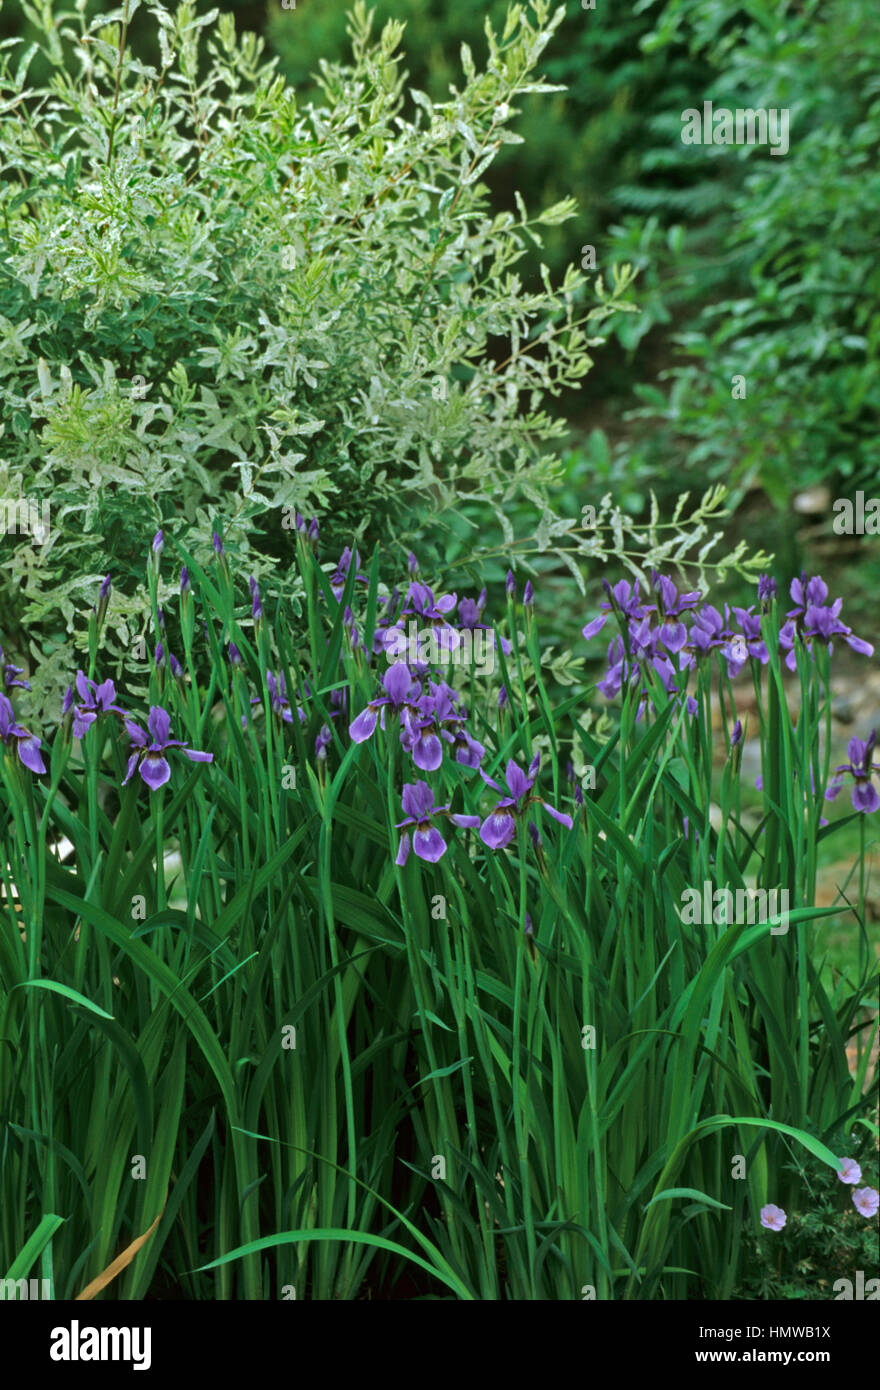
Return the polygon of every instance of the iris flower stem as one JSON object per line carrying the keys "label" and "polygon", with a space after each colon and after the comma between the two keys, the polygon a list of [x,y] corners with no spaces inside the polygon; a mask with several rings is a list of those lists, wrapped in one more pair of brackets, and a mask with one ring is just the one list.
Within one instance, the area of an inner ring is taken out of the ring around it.
{"label": "iris flower stem", "polygon": [[308,627],[312,673],[315,680],[321,668],[319,660],[319,612],[317,580],[316,576],[317,562],[308,546],[298,534],[297,549],[300,575],[306,588],[307,602]]}
{"label": "iris flower stem", "polygon": [[[406,867],[396,866],[398,888],[404,923],[411,982],[417,1005],[420,1027],[428,1059],[429,1073],[435,1073],[440,1069],[432,1034],[430,1021],[427,1016],[432,1001],[428,994],[416,916],[411,907],[406,887]],[[434,1100],[435,1121],[442,1148],[438,1143],[438,1151],[444,1154],[452,1147],[456,1126],[448,1092],[444,1086],[444,1078],[434,1076],[431,1092]],[[399,743],[392,727],[385,731],[386,744],[389,750],[386,778],[386,794],[389,834],[389,843],[393,849],[395,833],[394,789],[399,781]],[[447,1211],[449,1234],[459,1259],[463,1260],[457,1213],[446,1201],[441,1187],[441,1199]]]}
{"label": "iris flower stem", "polygon": [[[234,764],[237,787],[239,795],[240,816],[242,829],[242,851],[245,874],[249,876],[251,863],[251,843],[249,829],[247,790],[247,779],[237,759]],[[242,728],[242,718],[246,717],[250,738],[253,745],[253,734],[249,719],[250,709],[249,705],[243,705],[241,696],[242,678],[240,668],[232,667],[232,704],[237,728]]]}
{"label": "iris flower stem", "polygon": [[[326,815],[321,831],[320,846],[322,865],[322,889],[324,909],[334,975],[334,1012],[337,1021],[340,1055],[342,1066],[348,1148],[348,1167],[356,1175],[358,1165],[357,1150],[357,1132],[355,1120],[350,1058],[348,1049],[343,982],[338,967],[340,963],[339,949],[332,898],[332,873],[331,862],[332,840],[332,818]],[[354,1182],[349,1182],[347,1198],[347,1222],[350,1229],[356,1229],[357,1194]],[[354,1258],[354,1247],[349,1246],[345,1249],[342,1271],[343,1293],[347,1298]]]}
{"label": "iris flower stem", "polygon": [[[529,1285],[535,1288],[535,1262],[536,1248],[531,1184],[528,1157],[529,1136],[524,1117],[521,1090],[521,1009],[524,957],[526,948],[525,933],[526,895],[527,884],[526,859],[528,838],[526,817],[517,816],[517,832],[519,863],[519,913],[517,935],[514,995],[512,1081],[512,1088],[523,1211],[528,1254]],[[528,1076],[525,1080],[526,1104],[528,1095]]]}
{"label": "iris flower stem", "polygon": [[163,793],[164,789],[159,787],[152,798],[156,848],[156,872],[157,876],[156,891],[157,909],[161,911],[166,907],[164,861],[164,810]]}
{"label": "iris flower stem", "polygon": [[[524,710],[528,708],[528,698],[520,645],[519,634],[513,601],[509,600],[508,605],[509,619],[516,666],[519,682],[521,703]],[[531,741],[529,739],[526,750],[529,760],[532,754]]]}
{"label": "iris flower stem", "polygon": [[[450,997],[452,1002],[461,1057],[468,1055],[467,1021],[469,1009],[466,993],[475,994],[469,972],[461,958],[459,939],[461,932],[457,914],[453,914],[453,924],[443,935],[443,954],[446,979],[450,982]],[[491,1210],[480,1200],[477,1207],[483,1248],[483,1261],[480,1268],[483,1299],[497,1299],[497,1271],[495,1265]],[[478,1128],[471,1070],[466,1065],[462,1070],[462,1078],[467,1126],[471,1149],[471,1161],[476,1165],[479,1161]],[[444,865],[442,872],[446,889],[459,890],[456,882]],[[450,935],[454,940],[457,966],[453,961],[450,945]]]}
{"label": "iris flower stem", "polygon": [[97,860],[98,848],[97,779],[101,748],[98,744],[100,720],[97,720],[94,726],[94,739],[83,739],[81,745],[86,771],[86,787],[90,856],[90,861],[92,868]]}
{"label": "iris flower stem", "polygon": [[[29,958],[29,978],[39,978],[43,928],[41,906],[33,893],[37,877],[36,861],[37,853],[36,822],[32,778],[27,778],[24,783],[27,812],[20,835],[20,862],[29,886],[30,911],[24,914]],[[38,997],[39,991],[32,989],[27,992],[28,1042],[31,1116],[33,1128],[40,1133],[43,1128],[38,1081],[43,1063],[41,1032],[39,1021],[42,1001]],[[42,1145],[37,1145],[35,1151],[36,1163],[42,1179],[46,1171],[46,1151]]]}
{"label": "iris flower stem", "polygon": [[860,846],[859,869],[859,917],[864,923],[865,915],[865,887],[866,853],[865,839],[866,831],[866,816],[864,812],[859,815]]}
{"label": "iris flower stem", "polygon": [[[34,867],[36,881],[33,919],[36,928],[28,933],[29,943],[33,938],[33,948],[38,960],[40,948],[45,907],[46,861],[46,843],[49,814],[72,749],[67,744],[54,772],[35,838],[36,848]],[[45,1158],[48,1171],[52,1172],[52,1149],[47,1146]],[[30,1020],[31,1039],[36,1040],[35,1013]],[[29,783],[29,798],[33,815],[33,788]],[[35,1006],[34,991],[30,991],[30,1002]],[[38,1129],[36,1113],[33,1126]],[[31,1077],[36,1077],[37,1073],[35,1068]],[[31,972],[31,978],[35,977],[34,968]],[[39,938],[36,930],[39,923]],[[38,1149],[38,1163],[41,1156]]]}

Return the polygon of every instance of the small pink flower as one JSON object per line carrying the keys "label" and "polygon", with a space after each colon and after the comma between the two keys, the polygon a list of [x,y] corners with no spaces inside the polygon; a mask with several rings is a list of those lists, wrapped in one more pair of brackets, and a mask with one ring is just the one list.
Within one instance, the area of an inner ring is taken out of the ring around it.
{"label": "small pink flower", "polygon": [[854,1184],[860,1181],[862,1175],[860,1167],[855,1160],[848,1158],[843,1158],[837,1171],[841,1181],[848,1184]]}
{"label": "small pink flower", "polygon": [[779,1231],[785,1226],[787,1218],[784,1210],[773,1204],[768,1204],[761,1209],[760,1216],[761,1225],[765,1228],[770,1230]]}
{"label": "small pink flower", "polygon": [[876,1214],[880,1205],[880,1193],[875,1189],[867,1187],[853,1189],[852,1199],[856,1208],[864,1217],[869,1218]]}

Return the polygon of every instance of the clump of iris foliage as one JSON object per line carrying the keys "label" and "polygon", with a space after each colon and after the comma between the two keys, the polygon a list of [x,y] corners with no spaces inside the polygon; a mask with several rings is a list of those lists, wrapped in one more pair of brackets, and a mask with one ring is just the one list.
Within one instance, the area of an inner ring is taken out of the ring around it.
{"label": "clump of iris foliage", "polygon": [[[108,1287],[116,1298],[327,1298],[584,1299],[724,1298],[744,1284],[746,1256],[768,1210],[806,1214],[814,1204],[794,1154],[851,1180],[855,1129],[870,1113],[868,1020],[878,977],[864,934],[864,889],[832,910],[814,907],[818,848],[856,817],[863,831],[875,807],[871,738],[850,746],[850,764],[831,768],[828,684],[838,642],[870,655],[818,577],[793,580],[790,608],[767,575],[751,608],[722,612],[666,575],[606,587],[586,608],[585,638],[613,636],[603,676],[612,730],[602,741],[584,727],[596,687],[583,678],[554,706],[538,657],[541,594],[509,577],[504,595],[443,594],[413,556],[393,574],[347,547],[337,564],[320,564],[318,526],[296,519],[296,566],[306,604],[298,617],[272,584],[237,571],[219,533],[204,566],[171,531],[154,537],[144,587],[154,633],[144,696],[129,698],[130,663],[113,662],[101,642],[116,598],[109,577],[88,620],[88,656],[51,724],[31,728],[17,711],[28,685],[7,651],[1,700],[0,1099],[0,1271],[51,1278],[57,1297],[76,1295],[126,1250],[132,1256]],[[786,890],[789,910],[752,921],[688,920],[681,903],[706,888]],[[742,817],[740,689],[750,680],[757,698],[763,806],[758,826]],[[857,964],[830,983],[823,971],[823,917],[843,910],[852,926]],[[850,786],[854,804],[829,825],[827,792]],[[449,658],[481,640],[482,671]],[[799,715],[786,702],[785,670],[800,683]],[[178,596],[159,607],[159,581],[172,573]],[[712,689],[723,708],[722,742],[712,728]],[[413,624],[431,639],[414,650],[403,638]]]}

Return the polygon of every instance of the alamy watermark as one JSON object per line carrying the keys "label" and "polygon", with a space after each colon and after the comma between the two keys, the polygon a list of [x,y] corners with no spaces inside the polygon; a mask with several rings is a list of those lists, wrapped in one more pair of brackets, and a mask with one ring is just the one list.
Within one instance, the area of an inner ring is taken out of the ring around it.
{"label": "alamy watermark", "polygon": [[42,545],[49,537],[51,510],[49,502],[45,500],[41,502],[33,498],[22,497],[17,499],[0,499],[0,533],[7,534],[30,535],[37,545]]}
{"label": "alamy watermark", "polygon": [[855,1284],[851,1279],[843,1277],[838,1279],[833,1283],[832,1287],[835,1292],[835,1301],[865,1300],[867,1301],[880,1300],[880,1278],[865,1279],[865,1271],[859,1269],[856,1273]]}
{"label": "alamy watermark", "polygon": [[151,1328],[80,1326],[79,1320],[71,1320],[69,1327],[59,1326],[52,1329],[49,1356],[54,1361],[131,1361],[133,1371],[149,1370],[151,1366]]}
{"label": "alamy watermark", "polygon": [[770,154],[778,157],[787,154],[789,147],[790,110],[786,108],[747,108],[732,110],[720,107],[715,109],[710,101],[704,101],[702,110],[690,107],[680,114],[683,125],[681,136],[682,143],[690,145],[771,145]]}
{"label": "alamy watermark", "polygon": [[836,535],[880,535],[880,497],[867,497],[862,490],[856,492],[854,500],[849,498],[839,498],[834,500],[832,508],[835,514],[832,524],[832,529]]}
{"label": "alamy watermark", "polygon": [[715,889],[710,881],[705,881],[701,886],[684,889],[679,916],[684,925],[737,925],[766,923],[778,918],[778,923],[770,928],[770,935],[787,934],[789,927],[790,890],[769,889]]}
{"label": "alamy watermark", "polygon": [[52,1299],[51,1279],[22,1278],[18,1279],[6,1278],[0,1280],[0,1301],[29,1301],[48,1300]]}
{"label": "alamy watermark", "polygon": [[474,668],[480,673],[493,674],[495,666],[495,638],[492,632],[480,628],[459,630],[446,626],[422,628],[414,620],[410,620],[405,631],[401,625],[390,628],[385,636],[384,646],[389,663],[404,660],[409,664],[421,663],[433,666],[448,665]]}

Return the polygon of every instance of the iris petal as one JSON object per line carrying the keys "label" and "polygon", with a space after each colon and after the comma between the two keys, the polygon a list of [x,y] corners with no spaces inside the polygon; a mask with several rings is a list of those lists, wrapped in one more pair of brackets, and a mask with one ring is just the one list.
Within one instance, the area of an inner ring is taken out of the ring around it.
{"label": "iris petal", "polygon": [[38,774],[45,774],[46,770],[44,763],[39,751],[41,740],[35,736],[31,735],[18,739],[18,755],[20,760],[29,770]]}
{"label": "iris petal", "polygon": [[166,759],[159,754],[150,752],[143,758],[139,769],[141,778],[151,790],[156,790],[170,780],[171,774],[170,766]]}
{"label": "iris petal", "polygon": [[480,828],[480,838],[489,847],[493,849],[504,848],[513,838],[515,831],[515,823],[513,818],[508,812],[493,812],[486,818]]}
{"label": "iris petal", "polygon": [[446,851],[446,844],[436,827],[431,826],[425,829],[420,828],[413,833],[413,847],[417,856],[428,862],[437,862]]}
{"label": "iris petal", "polygon": [[375,730],[378,718],[378,712],[368,707],[359,715],[355,719],[349,726],[349,733],[354,743],[361,743],[369,739]]}

